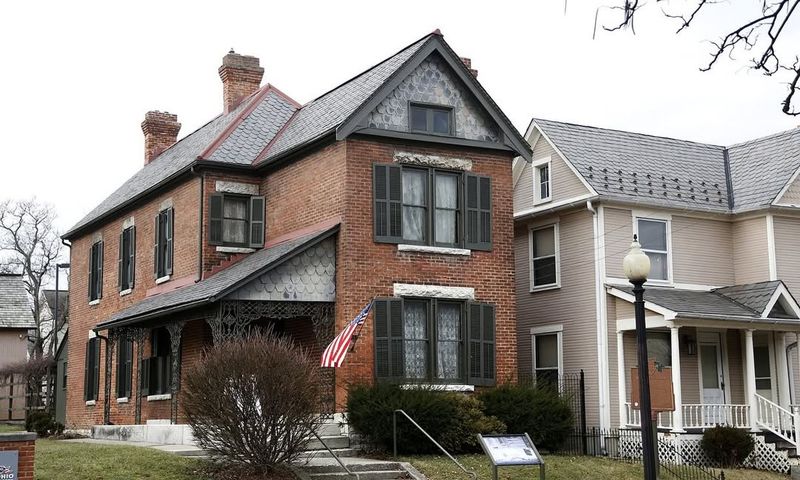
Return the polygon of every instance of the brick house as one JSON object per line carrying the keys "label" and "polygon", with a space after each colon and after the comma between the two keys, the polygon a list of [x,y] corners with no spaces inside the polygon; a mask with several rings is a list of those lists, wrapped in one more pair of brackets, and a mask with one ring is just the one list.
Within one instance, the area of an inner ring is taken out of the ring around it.
{"label": "brick house", "polygon": [[211,343],[267,324],[317,353],[367,304],[374,301],[373,311],[343,367],[325,370],[323,410],[341,412],[350,383],[380,380],[438,384],[465,391],[515,378],[517,368],[513,253],[512,158],[530,158],[530,148],[478,82],[468,59],[459,59],[437,30],[303,106],[270,84],[260,86],[263,72],[258,59],[229,52],[218,72],[223,83],[223,113],[176,143],[180,126],[175,115],[150,111],[141,126],[145,137],[145,166],[64,235],[71,244],[70,320],[67,413],[67,427],[82,430],[101,423],[119,425],[181,423],[181,374]]}

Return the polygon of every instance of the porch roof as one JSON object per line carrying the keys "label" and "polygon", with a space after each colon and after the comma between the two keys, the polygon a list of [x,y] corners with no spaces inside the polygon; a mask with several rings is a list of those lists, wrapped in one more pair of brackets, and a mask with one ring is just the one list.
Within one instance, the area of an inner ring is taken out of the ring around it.
{"label": "porch roof", "polygon": [[[657,309],[669,320],[692,318],[702,319],[742,321],[751,323],[758,322],[800,325],[797,313],[799,309],[796,302],[782,281],[778,280],[717,288],[709,290],[691,290],[668,287],[648,286],[645,291],[644,298],[648,309]],[[634,296],[631,286],[609,285],[609,293],[628,301],[632,301]],[[789,308],[785,309],[790,315],[770,316],[773,307],[781,298]]]}
{"label": "porch roof", "polygon": [[199,282],[168,292],[148,297],[128,308],[114,314],[108,320],[97,325],[94,330],[101,330],[129,325],[145,320],[215,302],[229,293],[259,276],[275,268],[314,245],[331,236],[339,229],[339,223],[270,246],[248,256],[227,268]]}

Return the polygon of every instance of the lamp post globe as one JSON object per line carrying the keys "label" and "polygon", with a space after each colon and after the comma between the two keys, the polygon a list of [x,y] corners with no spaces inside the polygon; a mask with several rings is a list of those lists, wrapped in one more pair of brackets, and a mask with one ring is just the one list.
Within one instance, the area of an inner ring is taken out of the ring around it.
{"label": "lamp post globe", "polygon": [[631,245],[631,249],[625,257],[623,261],[623,270],[626,278],[632,282],[646,281],[649,275],[651,267],[651,263],[649,257],[641,250],[641,246],[635,234]]}
{"label": "lamp post globe", "polygon": [[642,250],[635,234],[630,250],[623,261],[624,274],[633,286],[637,348],[638,366],[641,429],[644,472],[644,480],[656,480],[658,468],[657,463],[657,430],[652,412],[649,382],[649,371],[646,327],[643,284],[647,281],[651,266],[649,257]]}

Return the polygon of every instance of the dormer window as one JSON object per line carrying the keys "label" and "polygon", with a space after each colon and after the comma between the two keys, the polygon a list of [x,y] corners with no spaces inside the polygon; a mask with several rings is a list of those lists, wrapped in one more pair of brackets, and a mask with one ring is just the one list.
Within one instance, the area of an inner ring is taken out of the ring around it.
{"label": "dormer window", "polygon": [[452,135],[452,108],[443,106],[420,104],[410,104],[409,127],[411,131],[437,134],[442,135]]}
{"label": "dormer window", "polygon": [[551,164],[551,159],[549,156],[533,162],[533,171],[534,177],[533,181],[534,187],[534,204],[549,202],[552,198],[552,182],[551,178],[552,174]]}

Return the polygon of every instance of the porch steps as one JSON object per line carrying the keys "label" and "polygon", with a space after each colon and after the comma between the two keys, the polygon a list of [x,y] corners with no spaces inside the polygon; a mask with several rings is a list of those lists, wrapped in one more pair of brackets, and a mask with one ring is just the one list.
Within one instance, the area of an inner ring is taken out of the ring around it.
{"label": "porch steps", "polygon": [[[358,474],[359,480],[396,480],[413,478],[401,463],[390,461],[383,461],[353,458],[348,458],[343,461],[351,471]],[[305,480],[336,480],[352,478],[339,464],[332,459],[323,459],[298,468]]]}

